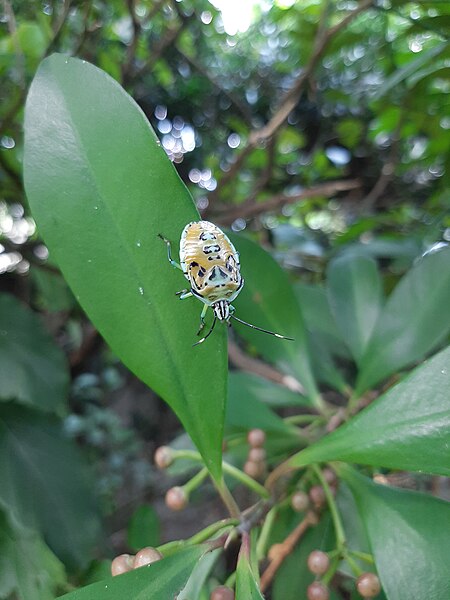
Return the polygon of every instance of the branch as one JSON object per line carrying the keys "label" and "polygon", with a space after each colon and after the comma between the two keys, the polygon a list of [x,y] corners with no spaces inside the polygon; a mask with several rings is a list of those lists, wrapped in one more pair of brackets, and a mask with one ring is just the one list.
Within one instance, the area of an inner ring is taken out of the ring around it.
{"label": "branch", "polygon": [[323,196],[329,197],[340,191],[346,191],[360,188],[362,184],[358,179],[352,179],[348,180],[339,180],[327,182],[305,189],[294,195],[278,194],[265,201],[258,202],[256,201],[245,202],[241,205],[229,207],[222,212],[216,213],[217,221],[224,225],[228,225],[234,222],[238,218],[250,218],[267,211],[273,211],[287,204],[291,204],[306,199]]}
{"label": "branch", "polygon": [[223,176],[218,187],[209,195],[210,203],[218,197],[219,189],[232,180],[240,169],[248,156],[256,147],[263,144],[276,133],[286,121],[289,115],[298,103],[307,81],[325,52],[331,40],[359,14],[372,6],[373,0],[363,0],[356,8],[337,24],[324,31],[320,25],[319,27],[312,55],[302,72],[291,88],[285,95],[275,113],[265,126],[250,132],[247,143],[242,149],[229,169]]}
{"label": "branch", "polygon": [[311,526],[316,526],[319,520],[317,515],[310,510],[299,524],[285,539],[282,543],[276,544],[269,550],[269,556],[270,562],[268,566],[261,576],[260,587],[261,592],[264,592],[269,586],[282,563],[293,550],[300,539]]}

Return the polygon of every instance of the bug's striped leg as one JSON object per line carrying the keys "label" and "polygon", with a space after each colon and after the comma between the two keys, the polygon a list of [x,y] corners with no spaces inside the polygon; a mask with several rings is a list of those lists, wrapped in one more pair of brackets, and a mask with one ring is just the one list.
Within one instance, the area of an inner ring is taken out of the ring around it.
{"label": "bug's striped leg", "polygon": [[161,234],[158,234],[158,236],[161,239],[166,243],[167,247],[168,259],[171,265],[176,268],[182,270],[182,269],[179,263],[172,259],[171,248],[171,242]]}
{"label": "bug's striped leg", "polygon": [[205,316],[208,308],[208,304],[204,304],[201,314],[200,319],[200,325],[199,329],[197,333],[197,336],[200,335],[200,334],[205,326]]}
{"label": "bug's striped leg", "polygon": [[181,300],[192,296],[193,295],[191,291],[186,289],[185,289],[175,293],[177,294],[174,294],[180,297],[178,298]]}

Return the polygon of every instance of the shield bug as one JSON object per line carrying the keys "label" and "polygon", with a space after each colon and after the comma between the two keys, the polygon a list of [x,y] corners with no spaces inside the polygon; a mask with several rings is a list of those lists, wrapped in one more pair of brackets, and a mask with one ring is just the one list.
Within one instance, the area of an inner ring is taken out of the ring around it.
{"label": "shield bug", "polygon": [[293,339],[261,328],[244,321],[234,315],[235,310],[231,303],[239,294],[244,284],[240,269],[239,255],[229,238],[219,227],[207,221],[200,221],[187,224],[181,233],[179,256],[179,263],[172,258],[171,242],[159,233],[159,237],[167,244],[168,259],[172,266],[181,269],[191,287],[176,293],[181,300],[193,296],[205,303],[200,318],[200,326],[197,336],[201,333],[205,325],[205,316],[209,306],[214,311],[214,319],[209,332],[194,345],[202,343],[211,335],[217,320],[224,321],[230,325],[230,319],[234,319],[243,324],[257,330],[284,339],[291,340]]}

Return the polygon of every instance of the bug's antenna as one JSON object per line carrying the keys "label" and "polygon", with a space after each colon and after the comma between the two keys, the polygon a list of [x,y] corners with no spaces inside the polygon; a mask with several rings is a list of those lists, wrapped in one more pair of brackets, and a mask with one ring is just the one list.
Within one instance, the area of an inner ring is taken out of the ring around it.
{"label": "bug's antenna", "polygon": [[215,326],[217,318],[218,317],[214,316],[214,319],[211,327],[209,331],[204,337],[194,344],[193,343],[193,347],[202,343],[211,335]]}
{"label": "bug's antenna", "polygon": [[267,330],[261,328],[246,322],[231,314],[230,313],[230,317],[247,326],[254,329],[274,336],[281,339],[285,339],[287,340],[294,341],[294,339],[271,331]]}

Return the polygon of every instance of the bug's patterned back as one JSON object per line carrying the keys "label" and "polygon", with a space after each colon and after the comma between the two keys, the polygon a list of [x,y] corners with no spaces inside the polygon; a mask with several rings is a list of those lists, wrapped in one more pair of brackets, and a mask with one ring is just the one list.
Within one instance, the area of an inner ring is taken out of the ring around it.
{"label": "bug's patterned back", "polygon": [[239,255],[227,235],[222,232],[220,228],[207,221],[190,222],[183,230],[180,241],[180,263],[185,277],[189,280],[193,294],[209,306],[219,300],[226,300],[230,302],[236,297],[242,288],[244,282],[240,273]]}

